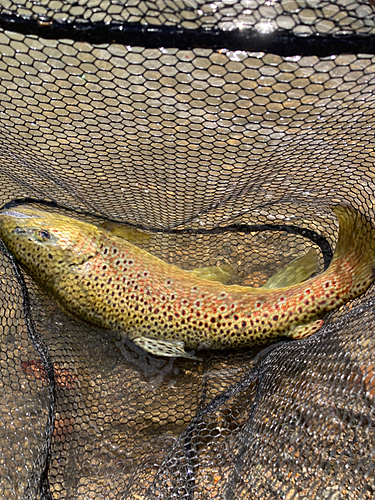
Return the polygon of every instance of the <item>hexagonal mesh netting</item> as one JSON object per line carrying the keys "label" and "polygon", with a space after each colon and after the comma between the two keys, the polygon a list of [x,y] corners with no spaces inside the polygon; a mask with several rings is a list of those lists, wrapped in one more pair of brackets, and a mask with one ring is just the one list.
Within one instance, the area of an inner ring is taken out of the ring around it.
{"label": "hexagonal mesh netting", "polygon": [[[277,270],[312,247],[318,249],[321,271],[327,266],[337,239],[337,222],[329,207],[338,204],[350,205],[374,222],[375,172],[375,56],[375,9],[373,2],[308,0],[137,1],[37,1],[5,0],[0,5],[0,190],[2,207],[26,202],[96,223],[126,223],[141,229],[138,245],[166,261],[186,269],[231,264],[238,272],[231,282],[259,287]],[[29,499],[276,499],[373,499],[375,494],[375,385],[374,288],[329,315],[322,329],[307,339],[232,351],[204,351],[202,361],[151,356],[116,331],[101,330],[63,312],[53,299],[20,270],[12,255],[1,245],[1,383],[0,499]]]}

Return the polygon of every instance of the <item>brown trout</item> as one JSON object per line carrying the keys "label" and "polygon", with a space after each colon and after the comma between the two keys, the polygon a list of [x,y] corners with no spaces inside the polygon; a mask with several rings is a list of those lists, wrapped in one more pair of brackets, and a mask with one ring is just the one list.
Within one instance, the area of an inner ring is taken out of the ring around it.
{"label": "brown trout", "polygon": [[[334,256],[327,270],[319,275],[297,283],[294,275],[285,280],[285,271],[262,288],[223,284],[204,273],[186,271],[163,261],[122,238],[94,225],[31,207],[22,206],[0,212],[0,234],[7,247],[30,276],[67,311],[80,319],[106,329],[121,330],[138,345],[154,355],[193,357],[184,349],[218,349],[237,348],[274,340],[282,335],[297,339],[306,338],[321,328],[326,314],[366,291],[375,279],[375,249],[374,228],[364,216],[349,207],[337,206],[332,209],[339,221],[339,235]],[[312,276],[317,260],[314,250],[285,267],[300,280]],[[308,271],[297,273],[309,262],[313,264]],[[291,286],[275,287],[286,283]]]}

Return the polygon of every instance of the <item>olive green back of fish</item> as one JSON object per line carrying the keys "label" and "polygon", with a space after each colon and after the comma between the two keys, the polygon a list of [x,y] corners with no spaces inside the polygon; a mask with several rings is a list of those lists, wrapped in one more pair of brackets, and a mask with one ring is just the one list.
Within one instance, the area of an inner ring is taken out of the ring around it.
{"label": "olive green back of fish", "polygon": [[184,271],[159,259],[129,242],[94,226],[60,216],[23,208],[20,214],[0,213],[0,233],[7,245],[30,275],[68,311],[80,318],[105,328],[115,328],[121,330],[138,344],[155,354],[189,356],[184,349],[235,348],[271,340],[283,335],[298,339],[310,335],[322,326],[324,315],[367,289],[374,280],[374,232],[370,223],[356,211],[347,207],[334,207],[340,223],[339,239],[333,260],[327,271],[302,283],[275,289],[270,287],[294,282],[310,275],[312,268],[299,274],[300,263],[317,259],[311,252],[285,270],[267,284],[268,288],[257,289],[233,285],[229,286],[202,278],[202,274]]}

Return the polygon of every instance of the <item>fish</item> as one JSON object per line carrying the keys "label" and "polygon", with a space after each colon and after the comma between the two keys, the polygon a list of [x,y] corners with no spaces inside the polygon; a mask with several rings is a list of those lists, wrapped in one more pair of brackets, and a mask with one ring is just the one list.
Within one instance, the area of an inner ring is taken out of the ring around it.
{"label": "fish", "polygon": [[104,329],[119,330],[136,344],[153,355],[199,359],[196,355],[199,351],[213,349],[237,349],[257,344],[273,342],[283,337],[297,340],[306,338],[318,331],[323,325],[327,314],[364,293],[375,280],[375,246],[374,229],[370,221],[358,211],[348,206],[336,205],[331,208],[339,223],[339,235],[332,261],[324,272],[316,274],[318,259],[314,249],[290,263],[260,288],[222,283],[224,279],[221,272],[203,270],[187,271],[162,260],[120,236],[97,225],[30,206],[21,206],[0,211],[0,235],[5,245],[29,276],[66,311],[78,319]]}

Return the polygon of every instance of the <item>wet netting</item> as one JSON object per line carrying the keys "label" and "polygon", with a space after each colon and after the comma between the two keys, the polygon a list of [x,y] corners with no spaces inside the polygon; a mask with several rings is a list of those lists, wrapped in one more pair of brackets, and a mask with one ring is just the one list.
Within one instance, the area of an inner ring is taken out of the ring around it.
{"label": "wet netting", "polygon": [[[141,230],[138,245],[166,261],[186,269],[229,264],[238,272],[231,282],[258,287],[291,260],[314,247],[319,255],[321,272],[328,265],[337,240],[338,224],[330,206],[348,204],[375,222],[375,5],[365,0],[211,0],[81,0],[2,0],[0,8],[0,206],[11,207],[23,202],[116,229],[118,222]],[[365,500],[375,498],[375,335],[374,288],[329,314],[321,330],[306,339],[235,350],[201,352],[202,361],[151,356],[118,332],[98,329],[63,311],[21,268],[5,246],[1,246],[0,498],[7,500],[25,499],[186,499]]]}

